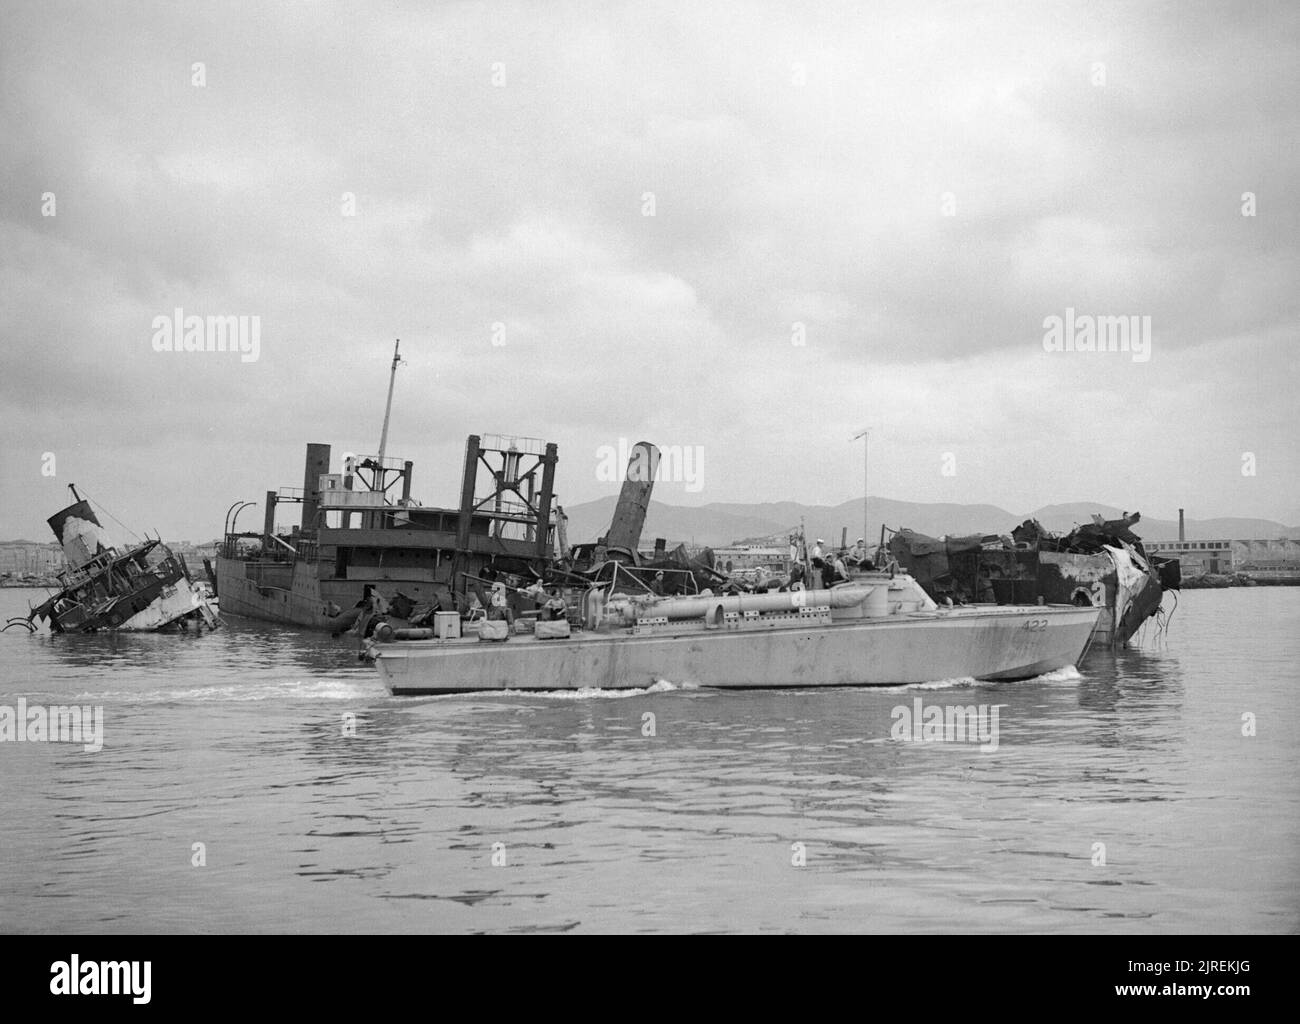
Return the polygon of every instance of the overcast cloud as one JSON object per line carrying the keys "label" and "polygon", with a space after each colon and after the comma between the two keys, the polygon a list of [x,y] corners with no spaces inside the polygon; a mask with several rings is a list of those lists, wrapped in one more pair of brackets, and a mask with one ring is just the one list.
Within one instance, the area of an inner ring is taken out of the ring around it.
{"label": "overcast cloud", "polygon": [[[597,478],[597,448],[626,438],[703,447],[702,487],[664,482],[655,497],[670,502],[841,501],[862,495],[862,448],[851,435],[871,427],[871,492],[909,501],[989,502],[1016,511],[1085,498],[1166,517],[1241,515],[1300,522],[1297,404],[1300,35],[1295,4],[679,4],[6,4],[1,10],[0,403],[5,425],[0,536],[40,538],[73,481],[135,527],[191,540],[216,537],[230,502],[300,482],[306,441],[362,452],[377,448],[393,338],[403,339],[389,451],[416,461],[416,496],[454,505],[465,435],[499,431],[557,441],[561,501],[576,504],[617,488]],[[260,355],[154,352],[152,320],[179,307],[192,314],[261,316]],[[1045,317],[1078,314],[1151,316],[1151,356],[1044,351]],[[44,453],[55,453],[57,476],[41,475]]]}

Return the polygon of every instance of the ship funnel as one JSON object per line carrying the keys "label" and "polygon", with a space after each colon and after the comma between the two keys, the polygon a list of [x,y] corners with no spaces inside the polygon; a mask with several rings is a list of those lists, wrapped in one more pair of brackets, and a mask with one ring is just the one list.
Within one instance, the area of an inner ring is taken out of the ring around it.
{"label": "ship funnel", "polygon": [[46,520],[61,545],[69,568],[74,570],[79,569],[101,552],[111,547],[110,542],[88,501],[81,499]]}
{"label": "ship funnel", "polygon": [[605,543],[608,549],[634,553],[639,543],[659,466],[660,453],[656,446],[647,442],[639,442],[631,448],[626,475]]}
{"label": "ship funnel", "polygon": [[301,532],[314,532],[318,525],[317,521],[321,498],[320,485],[320,477],[329,473],[330,467],[331,445],[310,442],[306,447],[302,507]]}

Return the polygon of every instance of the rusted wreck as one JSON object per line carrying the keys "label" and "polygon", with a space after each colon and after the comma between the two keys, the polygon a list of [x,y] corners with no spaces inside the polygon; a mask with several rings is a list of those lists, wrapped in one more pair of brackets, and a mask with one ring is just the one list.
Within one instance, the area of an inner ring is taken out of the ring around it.
{"label": "rusted wreck", "polygon": [[1140,513],[1126,514],[1117,520],[1105,520],[1099,516],[1063,535],[1051,533],[1035,520],[1026,520],[1009,534],[934,538],[906,529],[894,531],[887,548],[898,565],[916,578],[930,596],[941,603],[1060,604],[1102,607],[1092,641],[1118,646],[1125,645],[1146,621],[1159,613],[1164,592],[1181,588],[1179,561],[1148,554],[1132,528],[1140,519]]}
{"label": "rusted wreck", "polygon": [[11,620],[9,624],[23,623],[34,631],[36,619],[47,622],[53,633],[84,633],[102,630],[143,631],[173,630],[184,631],[218,628],[219,620],[214,603],[203,584],[192,580],[187,567],[160,539],[148,539],[123,551],[112,545],[88,502],[70,485],[75,502],[46,520],[61,544],[68,568],[59,574],[60,590],[30,612],[26,619]]}

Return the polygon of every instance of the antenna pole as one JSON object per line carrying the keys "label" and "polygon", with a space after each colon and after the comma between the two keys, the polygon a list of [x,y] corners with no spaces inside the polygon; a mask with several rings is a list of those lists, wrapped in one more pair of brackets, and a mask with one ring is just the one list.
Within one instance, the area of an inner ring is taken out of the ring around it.
{"label": "antenna pole", "polygon": [[378,455],[381,475],[386,449],[386,443],[388,432],[395,379],[396,369],[401,361],[399,353],[400,339],[396,339],[394,353],[390,374],[390,381]]}
{"label": "antenna pole", "polygon": [[852,440],[863,439],[864,445],[864,544],[870,535],[868,505],[868,450],[870,429],[868,428],[855,435]]}

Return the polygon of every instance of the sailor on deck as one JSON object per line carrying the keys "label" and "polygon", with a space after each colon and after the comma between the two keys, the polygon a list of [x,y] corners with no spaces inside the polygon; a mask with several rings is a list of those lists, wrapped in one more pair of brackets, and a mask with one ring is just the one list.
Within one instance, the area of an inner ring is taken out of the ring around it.
{"label": "sailor on deck", "polygon": [[804,567],[800,564],[796,562],[791,569],[790,577],[787,583],[780,587],[780,591],[804,590],[806,576]]}
{"label": "sailor on deck", "polygon": [[519,593],[520,597],[529,599],[539,608],[543,606],[547,597],[547,591],[541,579],[536,579],[528,586],[522,589]]}
{"label": "sailor on deck", "polygon": [[505,619],[509,627],[513,629],[514,619],[513,612],[509,605],[504,582],[498,582],[493,584],[489,617],[495,619]]}
{"label": "sailor on deck", "polygon": [[567,606],[558,587],[553,587],[550,592],[550,596],[543,606],[539,617],[546,620],[561,620],[567,618]]}

